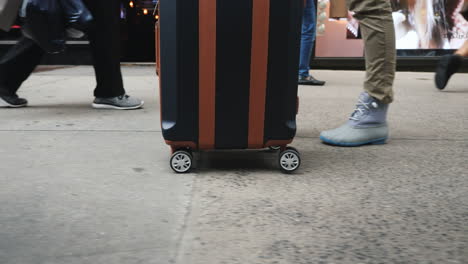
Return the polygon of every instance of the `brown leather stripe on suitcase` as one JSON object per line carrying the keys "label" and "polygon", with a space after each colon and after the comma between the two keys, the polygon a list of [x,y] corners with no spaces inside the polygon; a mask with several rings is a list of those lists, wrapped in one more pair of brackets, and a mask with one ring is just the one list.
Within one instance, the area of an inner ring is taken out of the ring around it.
{"label": "brown leather stripe on suitcase", "polygon": [[267,76],[268,54],[269,30],[269,20],[270,0],[253,0],[252,38],[251,67],[249,115],[249,121],[248,144],[249,148],[259,148],[263,147],[264,135],[265,108],[266,96]]}
{"label": "brown leather stripe on suitcase", "polygon": [[156,58],[156,73],[159,77],[160,73],[160,64],[161,66],[160,59],[160,35],[159,22],[157,22],[155,26],[155,42],[156,50],[155,54]]}
{"label": "brown leather stripe on suitcase", "polygon": [[216,0],[199,0],[199,149],[213,149],[215,145],[215,105],[216,83],[216,9]]}

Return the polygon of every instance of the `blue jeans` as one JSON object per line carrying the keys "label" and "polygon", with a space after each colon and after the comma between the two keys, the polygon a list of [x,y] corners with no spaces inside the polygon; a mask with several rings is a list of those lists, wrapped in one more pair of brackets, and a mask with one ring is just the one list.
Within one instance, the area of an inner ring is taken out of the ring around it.
{"label": "blue jeans", "polygon": [[301,43],[300,55],[299,72],[299,76],[305,77],[309,76],[310,64],[310,58],[311,56],[316,34],[316,11],[315,4],[314,0],[306,0],[306,5],[303,14],[302,32]]}

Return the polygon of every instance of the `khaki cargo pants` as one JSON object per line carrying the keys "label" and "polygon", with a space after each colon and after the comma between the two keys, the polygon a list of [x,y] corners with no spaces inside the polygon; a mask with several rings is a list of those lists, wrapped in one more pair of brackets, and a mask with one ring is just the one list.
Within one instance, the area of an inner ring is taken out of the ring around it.
{"label": "khaki cargo pants", "polygon": [[389,0],[347,0],[348,9],[355,12],[355,18],[359,20],[361,31],[365,46],[366,74],[366,79],[364,85],[364,89],[373,97],[386,103],[392,103],[394,94],[393,91],[393,83],[395,75],[396,58],[395,39],[395,34],[391,6]]}

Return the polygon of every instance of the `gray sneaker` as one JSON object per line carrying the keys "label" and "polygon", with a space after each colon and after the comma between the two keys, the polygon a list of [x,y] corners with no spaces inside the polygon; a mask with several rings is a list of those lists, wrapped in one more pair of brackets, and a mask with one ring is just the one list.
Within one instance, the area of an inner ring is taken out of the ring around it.
{"label": "gray sneaker", "polygon": [[364,92],[360,96],[356,109],[349,119],[347,123],[338,128],[322,132],[320,135],[320,139],[325,143],[337,146],[350,146],[348,147],[359,146],[369,144],[385,144],[388,138],[389,130],[386,120],[388,109],[388,104],[384,104],[372,97],[368,93]]}
{"label": "gray sneaker", "polygon": [[131,97],[128,95],[123,95],[121,96],[109,98],[102,98],[96,97],[92,105],[93,108],[98,109],[106,109],[127,110],[138,109],[142,107],[144,105],[144,101],[141,100],[137,98]]}
{"label": "gray sneaker", "polygon": [[0,95],[0,108],[6,107],[7,108],[15,108],[26,107],[28,103],[28,102],[26,99],[18,97],[15,93],[15,95],[9,96],[4,95]]}

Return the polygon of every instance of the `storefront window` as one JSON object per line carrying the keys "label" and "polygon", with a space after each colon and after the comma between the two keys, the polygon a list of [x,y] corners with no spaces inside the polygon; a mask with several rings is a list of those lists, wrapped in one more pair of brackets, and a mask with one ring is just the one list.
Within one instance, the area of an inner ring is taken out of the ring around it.
{"label": "storefront window", "polygon": [[154,30],[157,17],[154,13],[154,9],[157,3],[157,0],[126,0],[122,2],[121,14],[122,22],[121,28],[122,30],[122,46],[123,56],[122,60],[125,61],[154,62],[155,58],[155,35]]}
{"label": "storefront window", "polygon": [[[411,1],[395,0],[391,0],[396,34],[396,47],[400,56],[416,56],[421,55],[428,56],[441,55],[447,53],[451,53],[453,49],[458,49],[468,37],[468,23],[460,13],[464,0],[415,0]],[[317,46],[316,55],[319,57],[363,57],[363,46],[360,34],[359,23],[353,17],[351,12],[346,20],[346,18],[339,20],[332,19],[325,22],[325,34],[317,39]],[[348,49],[341,49],[344,45]]]}

